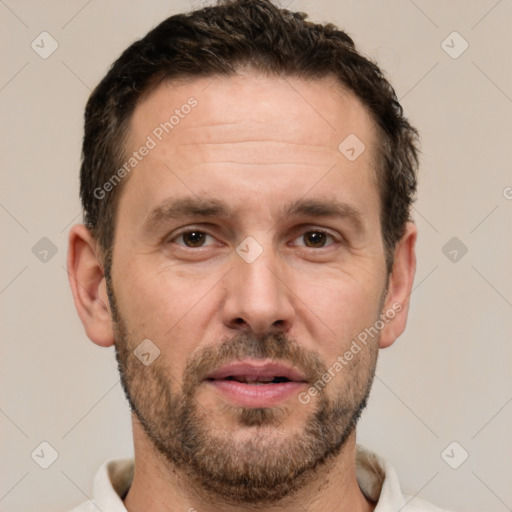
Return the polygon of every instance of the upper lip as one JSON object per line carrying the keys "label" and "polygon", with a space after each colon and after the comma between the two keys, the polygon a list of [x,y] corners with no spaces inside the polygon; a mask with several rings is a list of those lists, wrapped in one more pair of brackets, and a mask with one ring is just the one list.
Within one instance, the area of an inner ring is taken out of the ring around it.
{"label": "upper lip", "polygon": [[206,380],[218,380],[230,377],[243,377],[252,379],[265,378],[284,377],[291,381],[298,382],[306,382],[306,378],[303,373],[296,369],[285,364],[273,361],[235,361],[217,369],[211,373],[207,375]]}

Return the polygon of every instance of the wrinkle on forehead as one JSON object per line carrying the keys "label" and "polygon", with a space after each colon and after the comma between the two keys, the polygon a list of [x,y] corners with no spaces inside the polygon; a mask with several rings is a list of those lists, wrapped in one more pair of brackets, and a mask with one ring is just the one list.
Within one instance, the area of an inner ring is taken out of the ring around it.
{"label": "wrinkle on forehead", "polygon": [[[163,84],[137,106],[132,118],[128,146],[138,148],[153,131],[192,97],[198,102],[137,166],[130,176],[134,189],[130,195],[136,202],[152,203],[164,197],[164,179],[171,178],[181,189],[184,184],[189,191],[206,190],[212,188],[226,192],[239,184],[242,190],[261,190],[261,179],[265,177],[269,193],[282,193],[291,188],[306,191],[317,183],[325,185],[326,176],[344,198],[351,193],[354,199],[361,200],[362,194],[372,193],[366,200],[373,198],[377,188],[373,151],[376,129],[369,113],[355,96],[325,79],[311,81],[273,78],[251,75],[196,80],[182,85]],[[339,143],[352,132],[366,144],[366,151],[354,162],[349,162],[338,150]]]}
{"label": "wrinkle on forehead", "polygon": [[131,119],[129,142],[135,146],[146,138],[160,123],[164,122],[191,97],[195,98],[198,104],[172,131],[166,138],[174,144],[201,143],[234,143],[246,140],[272,140],[297,144],[325,146],[335,150],[348,133],[356,133],[359,138],[370,142],[374,135],[374,123],[369,113],[356,96],[342,87],[335,79],[330,77],[312,80],[270,77],[254,73],[216,78],[212,81],[211,77],[202,78],[183,84],[166,83],[161,85],[150,95],[138,104]]}

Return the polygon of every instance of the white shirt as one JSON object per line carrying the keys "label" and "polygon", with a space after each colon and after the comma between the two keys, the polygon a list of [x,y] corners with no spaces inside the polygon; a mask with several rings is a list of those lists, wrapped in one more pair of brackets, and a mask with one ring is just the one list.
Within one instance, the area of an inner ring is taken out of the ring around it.
{"label": "white shirt", "polygon": [[[363,494],[370,499],[378,502],[373,512],[399,512],[403,507],[403,512],[446,512],[423,500],[404,495],[401,490],[396,472],[389,463],[380,457],[358,445],[356,453],[356,477]],[[106,461],[98,471],[95,477],[93,488],[93,499],[83,503],[69,512],[72,512],[121,512],[127,512],[121,498],[128,490],[133,479],[134,467],[134,460],[130,458]]]}

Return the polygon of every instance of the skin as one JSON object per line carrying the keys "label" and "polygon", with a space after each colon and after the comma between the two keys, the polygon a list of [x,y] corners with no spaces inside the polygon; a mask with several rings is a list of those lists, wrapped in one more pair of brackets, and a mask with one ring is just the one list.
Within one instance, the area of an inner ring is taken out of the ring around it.
{"label": "skin", "polygon": [[[162,350],[159,358],[148,369],[159,369],[173,387],[178,390],[190,358],[207,347],[218,347],[224,340],[247,331],[259,337],[274,331],[293,339],[307,354],[315,354],[328,368],[349,348],[353,339],[395,303],[403,308],[325,389],[324,396],[331,401],[347,390],[357,375],[370,384],[377,351],[390,345],[404,331],[415,268],[416,227],[410,222],[395,249],[393,270],[388,277],[380,223],[380,203],[375,173],[377,135],[374,123],[359,100],[329,79],[310,81],[264,77],[250,70],[234,77],[197,79],[183,84],[162,84],[138,104],[132,118],[126,153],[138,149],[155,128],[193,95],[199,103],[133,170],[125,181],[118,207],[112,266],[112,280],[118,312],[125,322],[131,350],[148,337]],[[130,512],[188,510],[193,507],[202,512],[242,511],[250,508],[211,497],[192,483],[188,475],[163,458],[149,438],[136,415],[132,414],[136,466],[134,480],[124,504]],[[75,304],[89,339],[101,346],[111,346],[117,337],[99,247],[83,224],[72,227],[69,238],[68,268]],[[312,473],[293,496],[257,510],[296,512],[298,502],[305,511],[370,511],[375,507],[360,491],[355,477],[355,431],[351,432],[338,455],[320,470]],[[296,395],[279,405],[281,423],[250,428],[240,423],[239,410],[208,386],[200,386],[195,397],[212,432],[239,448],[253,438],[256,430],[263,435],[262,446],[302,432],[319,399],[299,407]],[[167,221],[151,232],[142,229],[150,211],[167,198],[185,196],[224,199],[237,214],[227,218],[190,217]],[[338,199],[359,212],[359,228],[347,218],[283,217],[282,205],[300,199]],[[337,146],[351,133],[365,143],[366,149],[353,163],[340,153]],[[253,237],[264,251],[253,263],[247,263],[234,251],[247,236]],[[177,229],[188,227],[208,233],[204,247],[189,248]],[[306,233],[320,229],[329,233],[324,247],[308,247]]]}

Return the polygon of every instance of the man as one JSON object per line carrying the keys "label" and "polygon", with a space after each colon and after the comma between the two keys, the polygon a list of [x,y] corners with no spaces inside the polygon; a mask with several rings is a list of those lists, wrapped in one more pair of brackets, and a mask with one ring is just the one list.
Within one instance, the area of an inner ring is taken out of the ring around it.
{"label": "man", "polygon": [[334,26],[310,23],[303,14],[281,10],[266,0],[231,0],[187,14],[170,17],[124,52],[92,94],[86,109],[81,188],[85,224],[72,227],[69,239],[68,267],[75,303],[89,339],[101,346],[115,346],[123,386],[132,411],[135,458],[106,462],[95,479],[94,499],[74,511],[221,511],[337,512],[405,510],[436,511],[435,506],[403,496],[393,469],[379,457],[356,445],[355,427],[369,395],[379,349],[391,345],[404,330],[415,269],[416,229],[409,216],[416,187],[417,133],[405,119],[394,92],[376,65],[358,54],[351,39]]}

